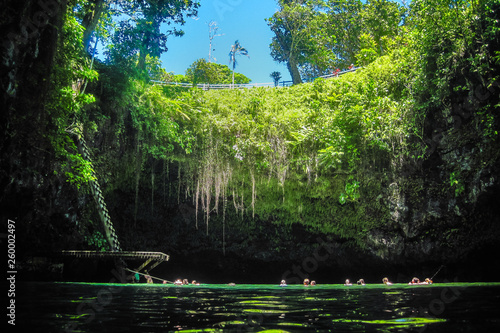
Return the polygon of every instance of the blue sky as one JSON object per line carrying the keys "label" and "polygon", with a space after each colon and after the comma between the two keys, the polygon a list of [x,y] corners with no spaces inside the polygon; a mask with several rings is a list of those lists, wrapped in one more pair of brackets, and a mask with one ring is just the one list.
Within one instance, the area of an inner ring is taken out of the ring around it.
{"label": "blue sky", "polygon": [[183,37],[170,37],[167,43],[168,51],[161,56],[161,60],[165,69],[176,74],[184,74],[187,68],[196,60],[202,58],[208,59],[209,47],[209,21],[216,21],[219,28],[218,33],[224,35],[214,38],[212,55],[218,64],[229,65],[229,52],[232,44],[237,40],[248,50],[250,58],[243,56],[237,58],[236,72],[242,73],[252,80],[251,83],[264,83],[271,82],[270,73],[278,70],[282,75],[282,80],[291,80],[289,73],[285,65],[276,62],[271,58],[269,45],[273,35],[265,20],[273,15],[278,8],[275,0],[201,0],[197,19],[187,18],[186,23],[182,28],[186,33]]}

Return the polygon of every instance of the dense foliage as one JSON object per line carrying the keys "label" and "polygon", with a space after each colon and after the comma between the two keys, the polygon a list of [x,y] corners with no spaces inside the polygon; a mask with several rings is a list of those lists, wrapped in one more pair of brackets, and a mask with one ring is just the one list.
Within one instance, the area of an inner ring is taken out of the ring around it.
{"label": "dense foliage", "polygon": [[232,83],[241,84],[247,84],[252,80],[240,73],[234,73],[234,83],[233,80],[233,71],[226,65],[208,62],[204,59],[197,59],[186,71],[186,76],[179,78],[174,77],[172,81],[183,82],[189,82],[195,85],[199,83],[218,84],[228,84]]}
{"label": "dense foliage", "polygon": [[270,27],[275,35],[270,46],[273,58],[277,61],[286,63],[294,83],[300,83],[305,79],[309,79],[333,72],[337,68],[348,68],[351,64],[366,65],[376,58],[389,52],[391,41],[402,33],[402,23],[406,14],[406,9],[397,2],[384,0],[375,0],[364,2],[357,0],[279,0],[280,10],[267,20]]}
{"label": "dense foliage", "polygon": [[[190,16],[199,6],[191,1],[125,1],[130,19],[119,23],[109,35],[109,57],[106,63],[95,62],[84,51],[86,27],[83,18],[96,6],[86,6],[86,1],[76,1],[68,8],[58,46],[57,63],[53,71],[51,94],[46,108],[54,122],[46,135],[52,142],[59,164],[59,172],[66,174],[67,180],[80,187],[89,180],[92,167],[77,151],[73,135],[82,135],[94,143],[96,167],[109,196],[119,193],[133,194],[134,218],[124,222],[122,228],[136,229],[138,222],[152,216],[164,206],[186,203],[195,208],[195,227],[210,233],[211,221],[217,221],[216,230],[224,229],[227,223],[246,229],[263,221],[284,225],[301,224],[314,231],[333,234],[363,248],[369,231],[386,227],[399,218],[394,214],[401,191],[408,190],[409,197],[418,201],[424,190],[422,182],[411,183],[433,159],[445,135],[464,147],[462,156],[453,156],[441,162],[439,176],[442,192],[451,193],[460,201],[472,202],[474,194],[466,188],[478,169],[495,164],[498,159],[500,30],[500,0],[416,0],[406,7],[391,1],[279,1],[280,9],[268,22],[275,35],[271,51],[277,61],[287,62],[295,82],[355,63],[364,67],[354,72],[329,80],[321,79],[287,88],[256,88],[244,90],[205,91],[152,84],[149,79],[167,74],[160,67],[157,56],[166,50],[165,36],[158,34],[158,25],[168,19],[181,22],[183,13]],[[201,60],[186,72],[193,82],[214,82],[215,65]],[[468,163],[469,155],[479,155],[477,165]],[[231,82],[227,69],[223,80]],[[478,150],[466,149],[472,143]],[[408,182],[399,181],[409,174]]]}

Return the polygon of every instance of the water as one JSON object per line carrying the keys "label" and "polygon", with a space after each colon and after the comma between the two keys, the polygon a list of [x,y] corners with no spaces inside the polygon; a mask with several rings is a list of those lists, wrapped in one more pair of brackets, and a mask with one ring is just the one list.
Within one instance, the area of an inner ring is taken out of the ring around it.
{"label": "water", "polygon": [[268,285],[205,285],[197,286],[96,284],[76,283],[30,283],[21,285],[22,295],[17,295],[16,322],[32,332],[259,332],[270,330],[288,332],[500,332],[500,283],[459,283],[412,286],[396,284],[391,286],[373,285],[345,287],[341,285],[293,286],[283,287]]}

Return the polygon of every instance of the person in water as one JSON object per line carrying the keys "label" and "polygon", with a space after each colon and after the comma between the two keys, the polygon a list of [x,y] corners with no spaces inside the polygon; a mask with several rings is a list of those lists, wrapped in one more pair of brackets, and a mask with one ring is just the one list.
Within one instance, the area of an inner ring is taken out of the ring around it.
{"label": "person in water", "polygon": [[305,286],[309,286],[310,284],[310,280],[308,279],[304,279],[303,284]]}
{"label": "person in water", "polygon": [[352,286],[352,284],[349,279],[346,279],[344,285],[345,286]]}
{"label": "person in water", "polygon": [[174,281],[174,285],[182,285],[183,284],[181,279],[177,279]]}
{"label": "person in water", "polygon": [[363,285],[364,287],[365,283],[364,279],[359,279],[357,282],[358,285]]}
{"label": "person in water", "polygon": [[280,285],[282,287],[288,286],[287,285],[287,284],[285,280],[281,280]]}
{"label": "person in water", "polygon": [[152,278],[149,274],[148,271],[145,271],[145,277],[148,285],[149,284],[153,284],[153,282]]}
{"label": "person in water", "polygon": [[310,283],[311,286],[316,286],[316,281],[314,280],[313,279]]}
{"label": "person in water", "polygon": [[382,281],[383,281],[383,284],[388,285],[392,285],[392,281],[391,283],[387,277],[384,277]]}
{"label": "person in water", "polygon": [[411,285],[416,284],[421,284],[419,279],[416,277],[415,277],[407,284]]}
{"label": "person in water", "polygon": [[424,284],[432,284],[433,282],[430,278],[426,278],[424,282]]}

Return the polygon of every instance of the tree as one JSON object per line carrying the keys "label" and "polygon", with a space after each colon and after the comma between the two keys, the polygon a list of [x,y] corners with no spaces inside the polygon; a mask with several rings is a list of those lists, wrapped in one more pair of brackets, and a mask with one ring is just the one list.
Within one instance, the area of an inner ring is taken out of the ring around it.
{"label": "tree", "polygon": [[[271,51],[271,55],[275,61],[281,62],[285,62],[292,78],[293,84],[297,84],[302,82],[298,68],[298,57],[300,53],[298,49],[298,28],[306,25],[303,19],[298,19],[300,16],[297,14],[292,17],[292,11],[289,5],[286,4],[285,1],[280,0],[279,3],[281,7],[279,11],[274,14],[271,18],[267,19],[268,24],[275,35],[270,45]],[[294,17],[297,18],[296,20],[291,19]]]}
{"label": "tree", "polygon": [[195,87],[199,83],[208,83],[210,84],[217,83],[217,71],[213,63],[208,62],[204,59],[197,59],[186,71],[186,76],[190,82],[192,82]]}
{"label": "tree", "polygon": [[360,37],[362,33],[366,29],[363,25],[360,14],[363,9],[363,4],[361,0],[328,0],[325,4],[325,11],[327,15],[327,21],[323,31],[330,35],[335,36],[335,43],[331,44],[332,51],[335,55],[334,68],[346,68],[351,64],[356,63],[356,56],[360,49]]}
{"label": "tree", "polygon": [[83,33],[83,42],[84,50],[88,51],[91,40],[92,33],[95,31],[101,18],[103,13],[107,11],[108,3],[104,0],[88,0],[83,7],[83,12],[82,25],[85,29]]}
{"label": "tree", "polygon": [[187,80],[195,85],[199,83],[218,84],[227,84],[233,82],[233,83],[242,84],[249,83],[251,80],[242,74],[238,73],[234,73],[234,80],[233,78],[233,74],[230,68],[226,65],[217,64],[208,62],[204,59],[197,59],[186,71],[186,76]]}
{"label": "tree", "polygon": [[277,87],[279,83],[279,81],[282,77],[280,72],[276,71],[275,71],[271,73],[270,76],[273,80],[275,85],[275,87]]}
{"label": "tree", "polygon": [[247,50],[243,47],[241,45],[237,39],[234,44],[231,47],[231,49],[229,53],[230,60],[230,64],[232,64],[232,73],[233,71],[232,78],[232,83],[234,86],[234,78],[235,68],[237,63],[236,58],[237,55],[244,55],[249,57],[248,50]]}
{"label": "tree", "polygon": [[119,14],[129,16],[119,23],[112,40],[113,45],[110,48],[110,57],[114,60],[126,59],[132,55],[139,54],[139,60],[138,62],[140,70],[144,70],[146,61],[146,56],[157,57],[168,50],[166,43],[168,37],[172,35],[177,36],[182,36],[185,32],[174,27],[163,32],[159,28],[164,22],[169,25],[176,24],[184,25],[184,14],[188,17],[197,15],[197,10],[200,4],[191,0],[134,0],[136,1],[121,2],[123,11]]}
{"label": "tree", "polygon": [[302,83],[302,79],[298,67],[308,63],[317,64],[321,67],[325,67],[320,63],[324,60],[329,63],[333,55],[329,50],[321,24],[324,20],[324,14],[320,11],[314,11],[317,6],[317,1],[299,0],[279,0],[280,10],[267,20],[269,26],[275,35],[270,45],[272,58],[281,63],[285,62],[292,78],[294,84]]}
{"label": "tree", "polygon": [[378,49],[377,52],[379,56],[385,54],[390,40],[395,38],[398,33],[405,14],[404,8],[396,2],[387,0],[371,0],[364,5],[360,15],[362,19],[363,25],[373,39]]}
{"label": "tree", "polygon": [[286,63],[291,75],[294,84],[301,83],[303,79],[314,78],[331,72],[337,68],[346,68],[358,60],[363,64],[370,62],[379,56],[385,54],[391,42],[398,33],[405,14],[404,8],[395,2],[388,0],[372,0],[365,3],[360,0],[278,0],[280,10],[267,20],[269,26],[275,35],[270,46],[272,58],[277,61]]}

